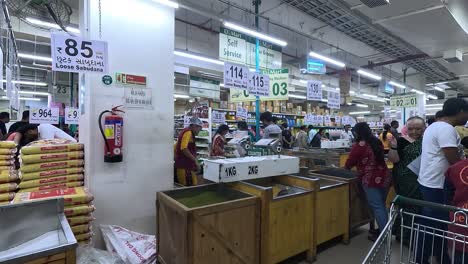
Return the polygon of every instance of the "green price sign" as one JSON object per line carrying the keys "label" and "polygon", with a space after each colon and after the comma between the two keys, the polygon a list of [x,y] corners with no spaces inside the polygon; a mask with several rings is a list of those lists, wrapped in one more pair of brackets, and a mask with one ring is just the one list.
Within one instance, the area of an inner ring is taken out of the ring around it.
{"label": "green price sign", "polygon": [[401,94],[403,95],[398,95],[390,97],[390,104],[392,108],[413,108],[417,107],[417,95],[415,94]]}

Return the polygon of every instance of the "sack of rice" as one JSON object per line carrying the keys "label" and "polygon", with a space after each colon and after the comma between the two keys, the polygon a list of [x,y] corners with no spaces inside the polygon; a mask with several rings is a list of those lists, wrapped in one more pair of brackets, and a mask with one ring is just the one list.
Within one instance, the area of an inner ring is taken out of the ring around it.
{"label": "sack of rice", "polygon": [[15,158],[15,154],[0,154],[0,160],[13,160]]}
{"label": "sack of rice", "polygon": [[[83,159],[84,155],[84,152],[80,151],[75,151],[71,152],[50,153],[40,154],[27,155],[21,154],[20,160],[22,164],[30,164],[48,162],[56,161],[69,160],[74,160]],[[1,157],[0,155],[0,159],[1,161]]]}
{"label": "sack of rice", "polygon": [[82,160],[69,160],[67,161],[62,161],[52,162],[40,163],[23,165],[20,169],[21,173],[40,172],[38,171],[54,170],[68,168],[83,167],[84,165],[84,161]]}
{"label": "sack of rice", "polygon": [[86,233],[77,235],[75,235],[75,239],[79,242],[88,240],[92,237],[92,233],[90,232]]}
{"label": "sack of rice", "polygon": [[10,201],[14,199],[15,198],[15,194],[14,192],[11,192],[7,193],[0,193],[0,202]]}
{"label": "sack of rice", "polygon": [[65,216],[70,217],[72,216],[85,215],[89,214],[95,211],[95,207],[93,205],[83,204],[82,205],[70,206],[65,206],[64,211]]}
{"label": "sack of rice", "polygon": [[34,180],[22,181],[20,182],[19,187],[20,189],[31,188],[41,186],[45,186],[53,184],[64,183],[68,182],[81,181],[85,178],[83,174],[74,174],[72,175],[68,175],[53,177]]}
{"label": "sack of rice", "polygon": [[58,139],[54,139],[50,140],[41,140],[35,141],[22,148],[20,152],[24,155],[36,154],[53,153],[62,152],[79,151],[84,149],[84,145],[79,143],[72,142],[68,140]]}
{"label": "sack of rice", "polygon": [[30,188],[22,189],[21,188],[20,192],[28,192],[41,191],[59,189],[64,189],[68,188],[84,186],[84,182],[82,181],[76,181],[72,182],[60,183],[55,184],[40,186]]}
{"label": "sack of rice", "polygon": [[13,141],[0,141],[0,149],[15,149],[17,146],[15,142]]}
{"label": "sack of rice", "polygon": [[68,223],[69,221],[70,226],[73,226],[87,224],[93,221],[95,219],[91,216],[93,215],[87,214],[89,215],[83,215],[77,216],[67,217]]}
{"label": "sack of rice", "polygon": [[19,173],[12,171],[0,171],[0,184],[5,183],[14,182],[19,179],[18,174]]}
{"label": "sack of rice", "polygon": [[18,186],[16,183],[3,183],[5,184],[0,184],[0,193],[2,193],[13,192],[17,190]]}
{"label": "sack of rice", "polygon": [[81,167],[77,167],[75,168],[59,169],[55,170],[41,171],[39,172],[21,173],[21,171],[19,176],[21,180],[25,181],[26,180],[32,180],[36,179],[53,177],[72,174],[79,174],[84,172],[84,169]]}
{"label": "sack of rice", "polygon": [[58,197],[63,197],[65,206],[70,205],[74,205],[85,204],[90,202],[95,198],[83,187],[76,187],[72,188],[62,189],[49,190],[30,192],[18,193],[15,198],[13,202],[16,203],[21,203],[36,200],[46,199]]}
{"label": "sack of rice", "polygon": [[11,160],[0,160],[0,166],[4,166],[9,167],[13,166],[15,162],[14,159],[9,159]]}
{"label": "sack of rice", "polygon": [[91,229],[89,224],[83,224],[81,225],[71,226],[72,231],[74,235],[76,235],[90,232],[91,230],[89,229]]}
{"label": "sack of rice", "polygon": [[17,150],[16,149],[16,148],[9,149],[5,148],[0,148],[0,155],[15,155]]}

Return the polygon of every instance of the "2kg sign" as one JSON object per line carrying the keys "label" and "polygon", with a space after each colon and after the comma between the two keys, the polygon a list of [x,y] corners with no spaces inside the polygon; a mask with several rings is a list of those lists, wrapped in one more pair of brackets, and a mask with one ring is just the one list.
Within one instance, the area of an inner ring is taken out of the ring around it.
{"label": "2kg sign", "polygon": [[51,37],[52,69],[55,71],[69,72],[98,73],[102,74],[108,72],[108,55],[107,42],[103,41],[87,40],[78,37],[57,33],[53,33]]}
{"label": "2kg sign", "polygon": [[35,109],[31,109],[30,122],[32,124],[59,124],[59,108],[33,108]]}

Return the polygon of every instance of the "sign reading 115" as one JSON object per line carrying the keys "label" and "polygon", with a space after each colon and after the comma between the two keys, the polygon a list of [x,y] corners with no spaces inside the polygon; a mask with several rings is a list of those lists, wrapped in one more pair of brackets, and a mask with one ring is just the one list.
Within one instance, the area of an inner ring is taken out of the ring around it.
{"label": "sign reading 115", "polygon": [[232,79],[233,78],[238,78],[243,79],[244,77],[243,78],[244,73],[243,72],[243,68],[241,67],[235,66],[237,65],[232,65],[229,69],[229,73]]}
{"label": "sign reading 115", "polygon": [[256,75],[252,75],[252,82],[253,86],[258,87],[264,87],[264,77],[262,76]]}

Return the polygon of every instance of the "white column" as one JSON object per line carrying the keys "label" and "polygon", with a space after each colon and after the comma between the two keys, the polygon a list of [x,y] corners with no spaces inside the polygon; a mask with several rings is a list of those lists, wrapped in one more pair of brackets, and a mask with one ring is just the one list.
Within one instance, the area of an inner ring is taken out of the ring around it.
{"label": "white column", "polygon": [[[83,36],[95,40],[101,39],[108,42],[109,60],[109,74],[114,78],[114,83],[110,86],[103,85],[101,74],[86,74],[80,76],[80,89],[84,89],[84,112],[80,121],[80,141],[85,143],[86,167],[86,184],[95,197],[94,203],[96,207],[94,227],[97,245],[102,246],[101,234],[98,228],[100,224],[120,225],[126,228],[140,232],[155,234],[155,195],[157,191],[171,189],[173,180],[173,121],[174,107],[173,103],[174,35],[174,9],[148,0],[86,0],[80,2],[80,28]],[[128,73],[147,76],[148,88],[153,90],[153,110],[144,110],[126,109],[124,116],[124,147],[123,151],[124,161],[120,163],[104,163],[104,141],[98,129],[98,115],[103,111],[123,103],[124,88],[114,84],[116,72]]]}

